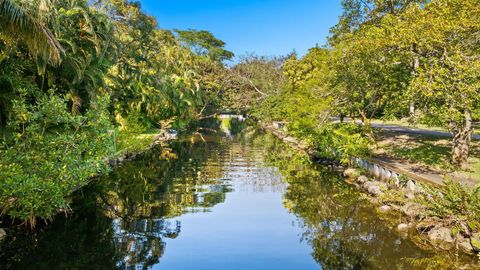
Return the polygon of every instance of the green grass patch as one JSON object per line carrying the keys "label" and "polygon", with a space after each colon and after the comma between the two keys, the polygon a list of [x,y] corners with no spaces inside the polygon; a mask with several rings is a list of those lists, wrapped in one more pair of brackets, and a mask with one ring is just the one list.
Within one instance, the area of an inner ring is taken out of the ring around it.
{"label": "green grass patch", "polygon": [[424,166],[452,176],[459,179],[468,179],[476,182],[480,182],[480,142],[476,141],[472,142],[471,147],[468,170],[460,170],[450,164],[451,152],[451,143],[450,139],[423,135],[403,134],[399,134],[391,132],[379,132],[378,147],[388,155],[393,157],[407,160],[411,162],[416,163],[420,166]]}
{"label": "green grass patch", "polygon": [[421,163],[426,165],[433,166],[437,166],[443,169],[452,169],[452,167],[449,163],[449,158],[451,154],[451,148],[445,145],[436,145],[436,141],[424,140],[419,140],[400,147],[397,144],[395,147],[391,147],[390,151],[396,156],[397,156]]}
{"label": "green grass patch", "polygon": [[479,180],[480,183],[480,158],[478,157],[472,157],[470,158],[469,159],[469,171],[466,171],[462,172],[466,177]]}

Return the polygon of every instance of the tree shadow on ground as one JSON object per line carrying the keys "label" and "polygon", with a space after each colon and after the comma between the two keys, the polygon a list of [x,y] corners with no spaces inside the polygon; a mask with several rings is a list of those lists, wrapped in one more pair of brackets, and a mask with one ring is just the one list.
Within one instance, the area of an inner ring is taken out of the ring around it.
{"label": "tree shadow on ground", "polygon": [[452,166],[449,163],[449,159],[451,152],[448,146],[441,145],[437,145],[430,141],[416,141],[414,145],[410,144],[403,147],[394,147],[392,150],[394,154],[410,160],[419,162],[423,163],[427,165],[438,165],[443,168],[448,168]]}

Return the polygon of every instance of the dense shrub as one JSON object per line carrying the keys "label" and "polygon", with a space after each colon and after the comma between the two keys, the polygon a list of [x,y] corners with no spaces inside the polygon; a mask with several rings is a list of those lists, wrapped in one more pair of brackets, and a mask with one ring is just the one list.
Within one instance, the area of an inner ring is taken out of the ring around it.
{"label": "dense shrub", "polygon": [[35,93],[36,103],[32,104],[28,102],[33,94],[23,91],[19,98],[13,101],[12,116],[9,125],[12,132],[11,140],[6,141],[1,145],[0,174],[0,206],[3,214],[26,221],[31,225],[35,225],[35,217],[49,219],[58,211],[68,211],[68,195],[87,182],[89,178],[100,172],[104,172],[108,169],[103,159],[111,154],[113,143],[111,133],[112,128],[107,112],[108,98],[99,97],[91,103],[90,108],[84,115],[73,115],[69,112],[67,100],[63,97],[58,95],[53,90],[48,93]]}
{"label": "dense shrub", "polygon": [[314,144],[317,150],[325,157],[330,158],[338,159],[343,163],[350,163],[352,157],[367,157],[370,153],[369,145],[371,144],[371,140],[367,135],[362,127],[355,124],[336,123],[338,124],[328,124],[318,129],[316,133]]}

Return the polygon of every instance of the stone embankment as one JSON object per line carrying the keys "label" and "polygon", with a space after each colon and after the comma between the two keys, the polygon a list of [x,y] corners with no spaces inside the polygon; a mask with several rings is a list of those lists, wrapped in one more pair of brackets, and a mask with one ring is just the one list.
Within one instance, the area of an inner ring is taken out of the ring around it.
{"label": "stone embankment", "polygon": [[[431,196],[425,190],[426,186],[430,189],[444,185],[440,178],[428,178],[381,160],[356,158],[352,159],[352,163],[356,168],[345,168],[337,161],[323,158],[313,149],[309,148],[308,144],[283,132],[283,126],[271,124],[259,123],[262,128],[271,133],[289,145],[310,155],[312,159],[322,164],[333,165],[338,169],[343,171],[346,181],[369,195],[369,201],[378,206],[377,210],[381,214],[386,214],[395,211],[403,214],[402,223],[396,225],[396,229],[399,233],[418,232],[435,248],[443,250],[457,249],[469,254],[480,253],[480,234],[474,233],[468,228],[456,229],[439,220],[431,219],[423,219],[428,207],[417,202],[416,198]],[[395,194],[397,200],[385,199],[386,194]]]}

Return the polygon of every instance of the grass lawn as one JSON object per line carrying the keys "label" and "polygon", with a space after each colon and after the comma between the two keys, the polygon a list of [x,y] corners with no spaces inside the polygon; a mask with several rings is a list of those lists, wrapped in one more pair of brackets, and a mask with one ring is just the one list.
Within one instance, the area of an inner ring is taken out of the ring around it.
{"label": "grass lawn", "polygon": [[431,136],[412,134],[402,134],[389,131],[382,131],[377,134],[377,148],[373,151],[379,155],[384,154],[399,159],[406,160],[431,169],[459,179],[468,179],[480,183],[480,142],[477,140],[472,142],[469,163],[469,170],[463,171],[454,168],[449,162],[451,154],[451,141],[447,138],[442,138]]}

